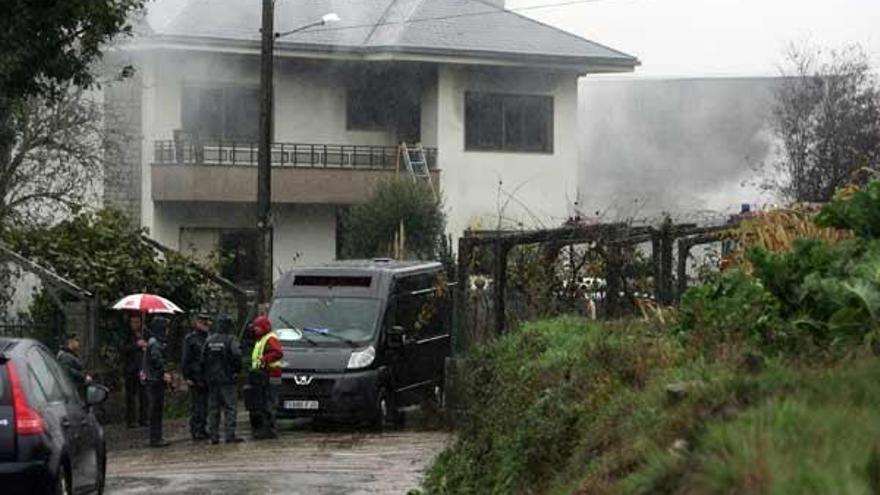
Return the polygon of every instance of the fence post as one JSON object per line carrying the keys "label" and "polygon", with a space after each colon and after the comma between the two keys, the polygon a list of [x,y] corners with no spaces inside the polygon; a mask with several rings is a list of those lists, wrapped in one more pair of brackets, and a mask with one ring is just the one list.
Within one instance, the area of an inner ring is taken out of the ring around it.
{"label": "fence post", "polygon": [[468,305],[469,299],[468,295],[469,287],[470,269],[473,256],[473,243],[465,235],[458,240],[458,252],[457,283],[455,289],[454,312],[454,322],[452,336],[451,336],[453,352],[458,353],[464,350],[464,337],[467,333],[467,325]]}
{"label": "fence post", "polygon": [[651,234],[652,254],[652,263],[654,271],[654,289],[655,301],[660,305],[664,299],[663,291],[664,289],[664,282],[663,265],[661,259],[661,234],[656,230],[652,230]]}
{"label": "fence post", "polygon": [[677,279],[677,289],[674,300],[679,301],[682,295],[687,289],[687,260],[691,246],[690,240],[686,238],[678,239]]}
{"label": "fence post", "polygon": [[616,243],[610,243],[607,245],[606,258],[606,291],[605,306],[606,316],[615,317],[620,315],[621,269],[621,246]]}
{"label": "fence post", "polygon": [[507,259],[509,248],[506,242],[499,239],[494,242],[495,259],[493,266],[494,270],[493,285],[495,328],[495,336],[499,337],[505,333],[506,321],[505,298],[507,275]]}
{"label": "fence post", "polygon": [[674,241],[673,232],[673,226],[671,218],[667,216],[662,225],[660,238],[661,246],[661,253],[660,253],[663,277],[662,282],[662,298],[657,302],[663,305],[670,305],[673,301],[673,248]]}

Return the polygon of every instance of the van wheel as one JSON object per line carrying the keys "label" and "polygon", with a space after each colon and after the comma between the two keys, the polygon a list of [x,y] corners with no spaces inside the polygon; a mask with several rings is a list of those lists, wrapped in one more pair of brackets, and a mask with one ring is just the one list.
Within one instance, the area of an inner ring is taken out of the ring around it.
{"label": "van wheel", "polygon": [[386,387],[381,387],[377,395],[374,416],[374,427],[380,430],[390,430],[400,424],[400,415],[396,408],[396,405],[392,396]]}

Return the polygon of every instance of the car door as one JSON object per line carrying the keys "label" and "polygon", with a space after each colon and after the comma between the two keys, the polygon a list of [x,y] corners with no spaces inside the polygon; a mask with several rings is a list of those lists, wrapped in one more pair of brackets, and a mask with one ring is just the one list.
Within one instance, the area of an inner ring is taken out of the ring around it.
{"label": "car door", "polygon": [[63,438],[56,441],[64,447],[70,461],[73,486],[76,490],[76,484],[81,477],[78,468],[80,425],[76,418],[71,417],[68,409],[67,400],[60,383],[55,374],[51,371],[47,358],[52,359],[45,351],[38,347],[32,347],[27,353],[28,376],[30,381],[29,387],[34,404],[45,421],[53,424],[46,430],[53,431],[61,431]]}
{"label": "car door", "polygon": [[75,464],[74,470],[77,474],[74,484],[75,489],[89,489],[93,487],[97,479],[98,467],[98,457],[96,432],[91,422],[90,412],[84,401],[80,391],[76,389],[72,381],[59,363],[44,350],[39,349],[50,370],[56,378],[65,397],[69,421],[76,425],[77,431],[76,459],[71,462]]}
{"label": "car door", "polygon": [[0,363],[0,463],[12,461],[15,459],[16,451],[16,440],[11,387],[8,378],[7,368],[4,364]]}

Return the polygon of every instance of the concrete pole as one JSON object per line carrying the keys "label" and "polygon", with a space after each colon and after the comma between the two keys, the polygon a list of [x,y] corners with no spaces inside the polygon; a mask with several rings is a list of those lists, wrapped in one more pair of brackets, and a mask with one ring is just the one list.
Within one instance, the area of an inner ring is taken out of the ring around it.
{"label": "concrete pole", "polygon": [[274,25],[274,0],[262,0],[262,7],[260,93],[260,108],[257,183],[257,227],[259,231],[258,275],[258,303],[268,303],[272,297],[273,265],[273,232],[271,214],[271,149],[273,133],[273,79]]}

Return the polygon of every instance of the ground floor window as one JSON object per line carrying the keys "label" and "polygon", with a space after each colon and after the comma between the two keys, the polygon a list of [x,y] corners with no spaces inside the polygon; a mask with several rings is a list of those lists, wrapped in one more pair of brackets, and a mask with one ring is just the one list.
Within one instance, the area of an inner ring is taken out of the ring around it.
{"label": "ground floor window", "polygon": [[465,149],[470,150],[553,153],[553,96],[526,95],[474,92],[467,92],[465,96]]}
{"label": "ground floor window", "polygon": [[222,276],[237,284],[244,286],[255,285],[257,280],[257,260],[259,233],[257,229],[184,228],[180,231],[180,243],[181,251],[193,254],[202,261],[209,261],[214,257],[219,257]]}

